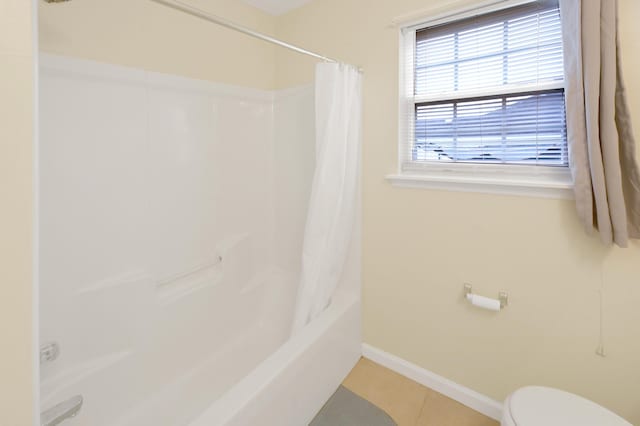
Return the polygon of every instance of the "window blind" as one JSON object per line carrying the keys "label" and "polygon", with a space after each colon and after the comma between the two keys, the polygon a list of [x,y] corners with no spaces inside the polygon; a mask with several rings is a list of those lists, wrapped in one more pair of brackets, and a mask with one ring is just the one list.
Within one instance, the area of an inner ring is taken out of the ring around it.
{"label": "window blind", "polygon": [[413,131],[411,137],[410,162],[438,161],[545,165],[552,166],[566,166],[568,162],[565,116],[562,39],[558,2],[546,0],[528,4],[439,26],[416,30],[413,65]]}

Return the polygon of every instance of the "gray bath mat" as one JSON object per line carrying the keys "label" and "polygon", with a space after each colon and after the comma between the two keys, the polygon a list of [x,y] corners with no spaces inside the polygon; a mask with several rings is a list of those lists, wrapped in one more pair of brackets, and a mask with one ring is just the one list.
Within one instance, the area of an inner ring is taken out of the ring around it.
{"label": "gray bath mat", "polygon": [[341,385],[312,421],[309,426],[396,426],[396,423],[384,411],[345,388]]}

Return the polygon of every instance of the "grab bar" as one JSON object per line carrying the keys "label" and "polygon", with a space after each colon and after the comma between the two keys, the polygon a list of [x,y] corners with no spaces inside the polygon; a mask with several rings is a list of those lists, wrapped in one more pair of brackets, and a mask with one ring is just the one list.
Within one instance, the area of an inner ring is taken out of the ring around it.
{"label": "grab bar", "polygon": [[81,395],[77,395],[41,413],[41,426],[55,426],[70,418],[75,417],[81,409],[83,402],[83,398]]}
{"label": "grab bar", "polygon": [[222,255],[217,255],[215,259],[212,261],[194,266],[187,270],[170,276],[162,279],[157,282],[157,286],[160,287],[189,276],[219,265],[222,263],[223,259]]}

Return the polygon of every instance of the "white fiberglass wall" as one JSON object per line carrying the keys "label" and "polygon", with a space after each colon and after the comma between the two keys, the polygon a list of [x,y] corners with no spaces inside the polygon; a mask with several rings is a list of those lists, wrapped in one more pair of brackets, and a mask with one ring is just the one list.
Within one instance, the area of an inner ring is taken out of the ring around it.
{"label": "white fiberglass wall", "polygon": [[298,275],[303,230],[314,162],[313,93],[312,87],[273,92],[222,85],[86,61],[43,55],[41,59],[40,93],[41,265],[41,341],[58,341],[62,353],[56,361],[42,365],[42,410],[80,393],[86,401],[80,416],[69,421],[68,425],[184,425],[287,340]]}

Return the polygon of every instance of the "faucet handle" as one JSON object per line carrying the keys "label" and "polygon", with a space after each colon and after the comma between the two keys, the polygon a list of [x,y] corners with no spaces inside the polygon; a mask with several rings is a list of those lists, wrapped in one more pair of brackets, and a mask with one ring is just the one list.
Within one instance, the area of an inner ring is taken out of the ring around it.
{"label": "faucet handle", "polygon": [[60,348],[58,342],[48,342],[50,343],[43,344],[40,348],[40,364],[42,364],[55,361],[58,357],[60,353]]}

